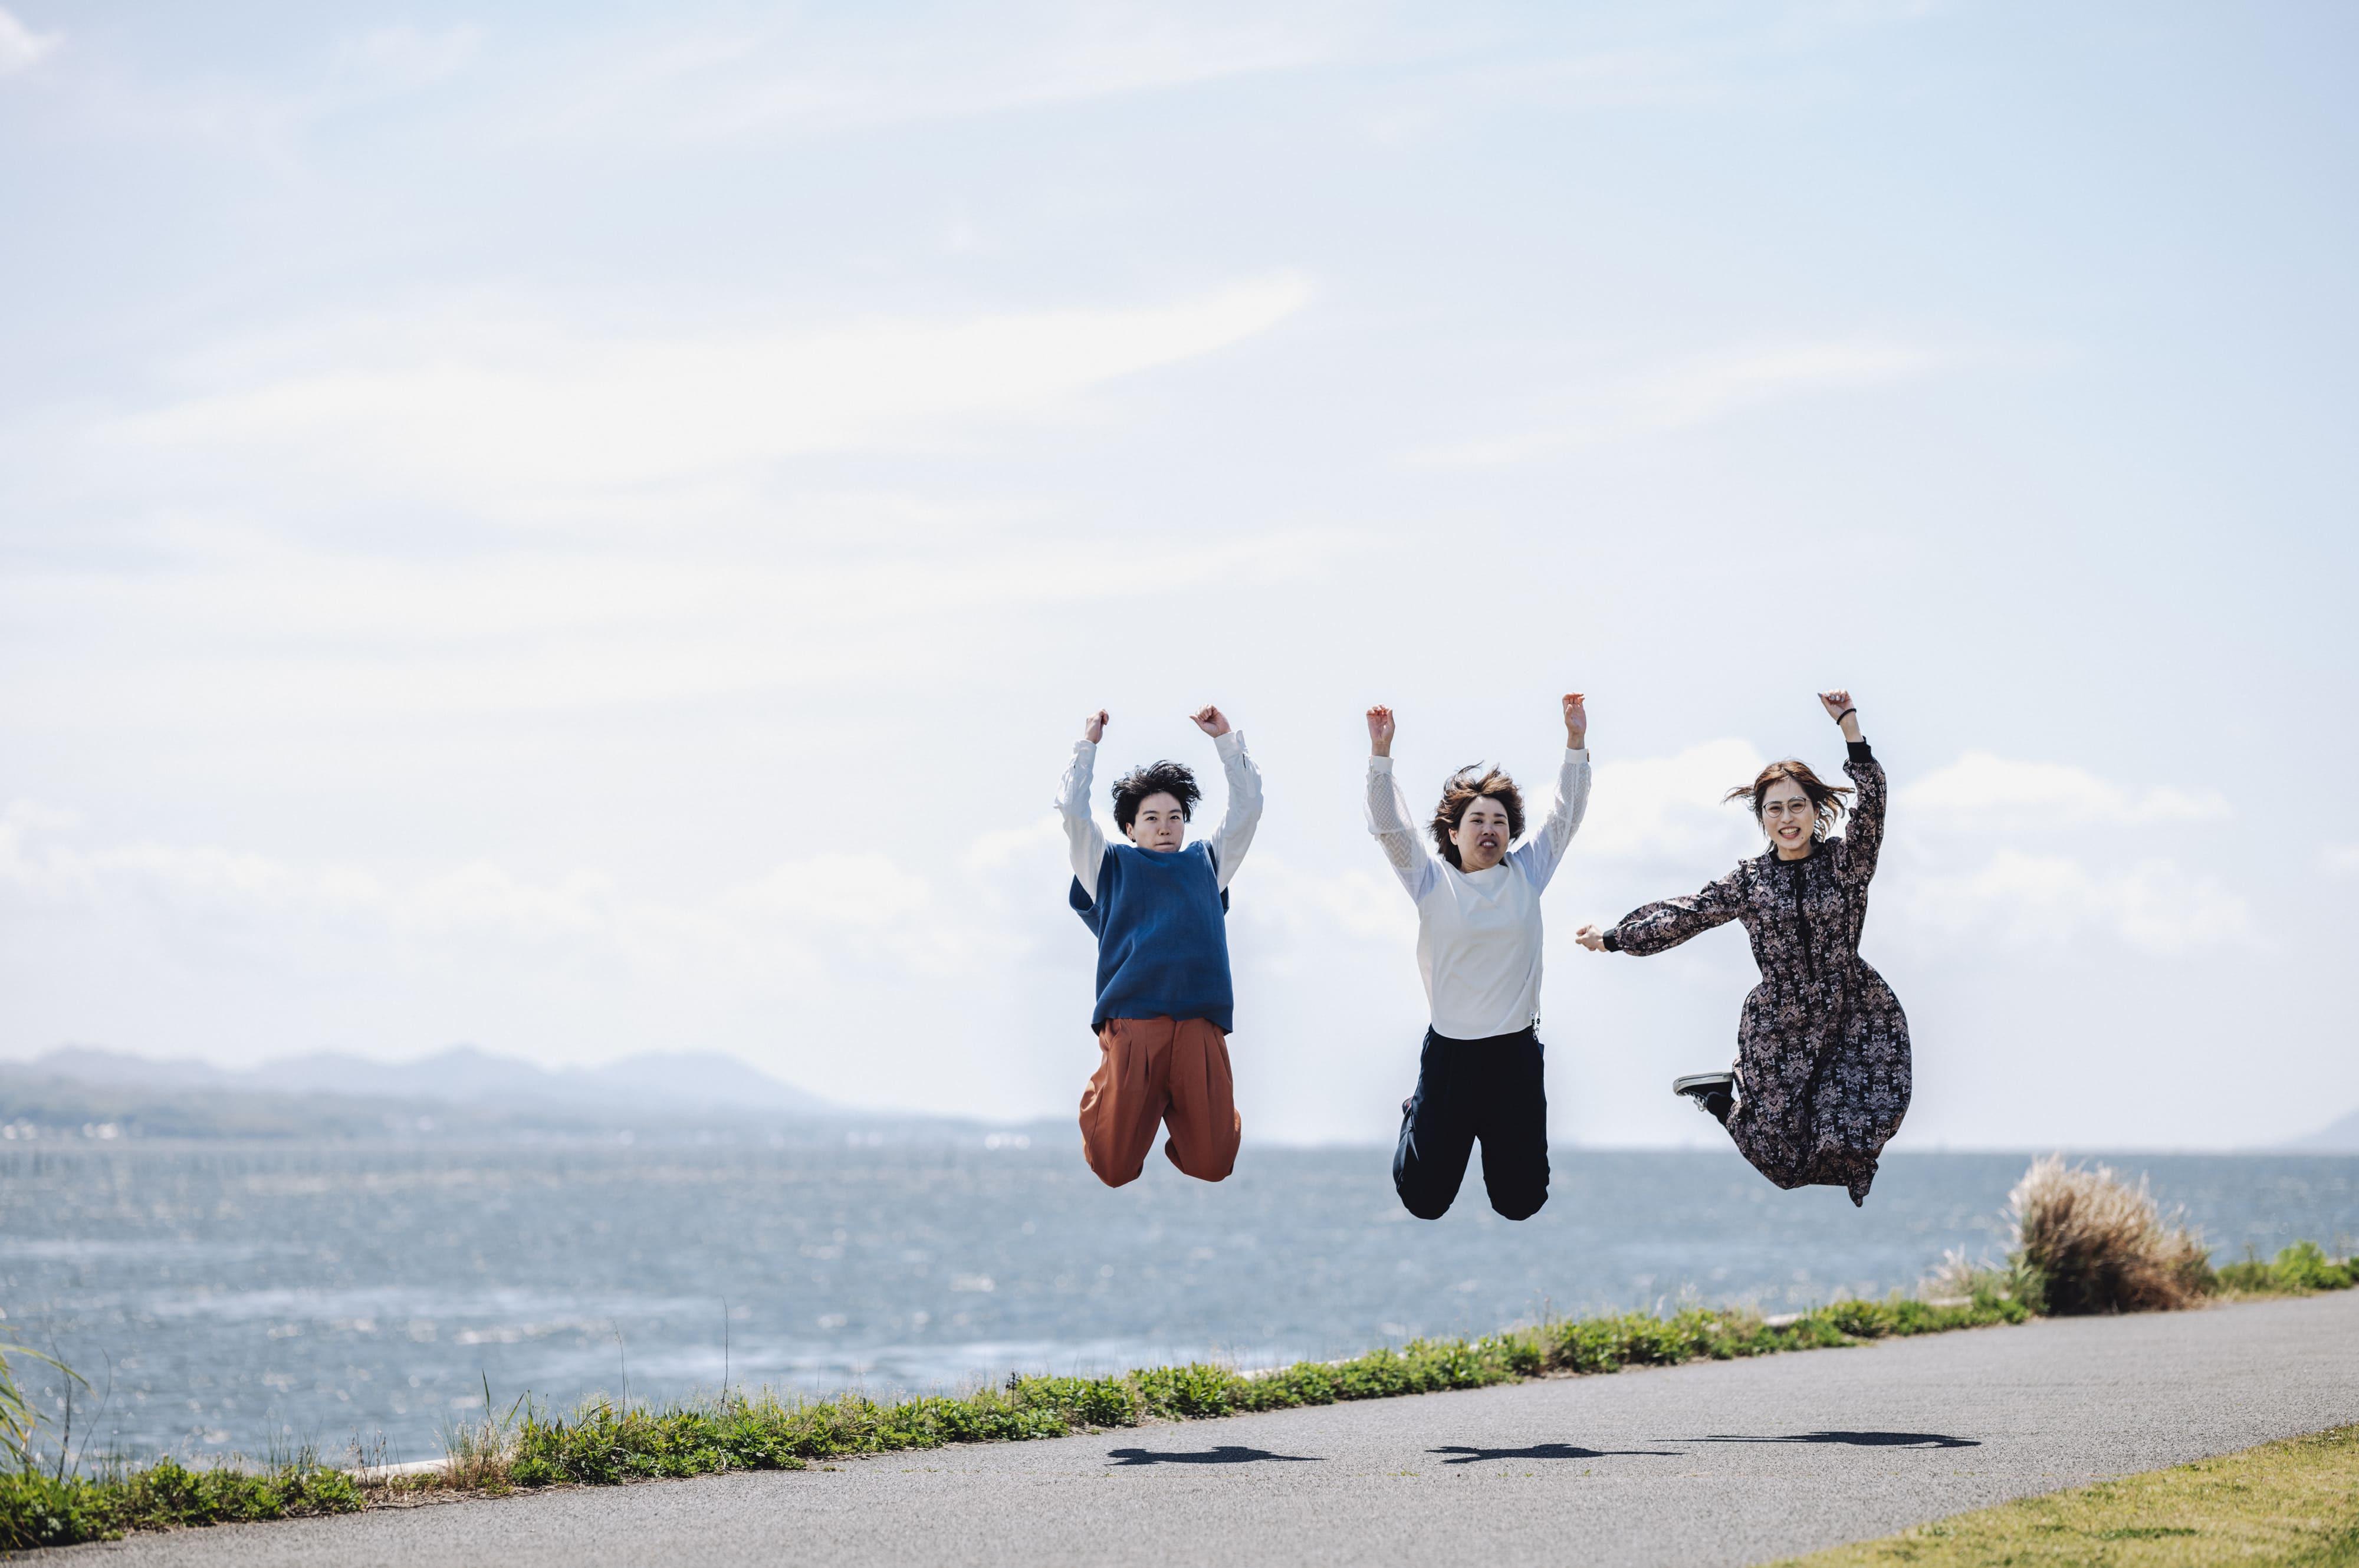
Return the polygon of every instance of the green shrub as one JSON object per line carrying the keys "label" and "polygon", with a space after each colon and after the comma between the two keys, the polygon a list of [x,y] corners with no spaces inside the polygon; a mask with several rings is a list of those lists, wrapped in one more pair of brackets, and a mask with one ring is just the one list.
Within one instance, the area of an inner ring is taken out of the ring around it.
{"label": "green shrub", "polygon": [[128,1530],[158,1530],[355,1511],[364,1507],[360,1489],[351,1476],[340,1471],[310,1465],[291,1465],[259,1475],[225,1468],[191,1469],[168,1458],[115,1478],[47,1475],[26,1467],[0,1476],[0,1548],[12,1551],[117,1538]]}
{"label": "green shrub", "polygon": [[1199,1419],[1232,1414],[1235,1408],[1235,1387],[1243,1381],[1233,1369],[1202,1363],[1134,1373],[1147,1414],[1164,1419]]}
{"label": "green shrub", "polygon": [[2313,1291],[2349,1289],[2354,1283],[2352,1262],[2329,1260],[2317,1244],[2304,1239],[2280,1250],[2271,1268],[2281,1289]]}
{"label": "green shrub", "polygon": [[2337,1261],[2328,1258],[2319,1245],[2304,1239],[2280,1250],[2274,1260],[2266,1262],[2252,1258],[2219,1268],[2214,1287],[2252,1293],[2304,1293],[2348,1289],[2359,1282],[2359,1258]]}
{"label": "green shrub", "polygon": [[118,1539],[123,1532],[116,1495],[107,1488],[78,1476],[59,1479],[27,1469],[0,1475],[0,1550],[15,1552],[93,1541]]}
{"label": "green shrub", "polygon": [[1015,1378],[1010,1392],[1027,1407],[1058,1410],[1074,1427],[1124,1427],[1136,1425],[1141,1418],[1140,1395],[1135,1384],[1126,1377],[1082,1378],[1040,1377]]}

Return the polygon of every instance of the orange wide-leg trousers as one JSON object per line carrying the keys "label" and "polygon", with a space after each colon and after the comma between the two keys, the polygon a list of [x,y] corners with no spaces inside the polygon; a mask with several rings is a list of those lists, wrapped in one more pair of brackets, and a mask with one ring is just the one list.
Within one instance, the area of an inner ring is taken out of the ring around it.
{"label": "orange wide-leg trousers", "polygon": [[1138,1178],[1159,1124],[1169,1127],[1166,1154],[1185,1175],[1217,1182],[1231,1173],[1241,1139],[1241,1120],[1234,1106],[1231,1066],[1223,1031],[1206,1019],[1107,1018],[1100,1031],[1102,1060],[1081,1098],[1079,1120],[1088,1166],[1109,1186],[1119,1187]]}

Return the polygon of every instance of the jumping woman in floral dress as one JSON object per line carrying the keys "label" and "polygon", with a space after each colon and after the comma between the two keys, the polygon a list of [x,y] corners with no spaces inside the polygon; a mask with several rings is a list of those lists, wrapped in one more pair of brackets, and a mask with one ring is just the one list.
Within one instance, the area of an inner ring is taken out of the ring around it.
{"label": "jumping woman in floral dress", "polygon": [[1857,953],[1886,818],[1886,778],[1865,743],[1847,690],[1820,693],[1849,745],[1844,769],[1857,788],[1849,832],[1830,837],[1852,789],[1826,784],[1798,759],[1773,763],[1726,798],[1748,800],[1771,847],[1696,894],[1642,906],[1605,931],[1584,925],[1576,939],[1592,951],[1656,954],[1734,919],[1745,925],[1762,980],[1744,1002],[1734,1072],[1680,1077],[1672,1087],[1723,1123],[1741,1153],[1781,1189],[1820,1184],[1846,1187],[1855,1205],[1864,1203],[1884,1146],[1900,1127],[1911,1095],[1911,1054],[1906,1018],[1890,986]]}

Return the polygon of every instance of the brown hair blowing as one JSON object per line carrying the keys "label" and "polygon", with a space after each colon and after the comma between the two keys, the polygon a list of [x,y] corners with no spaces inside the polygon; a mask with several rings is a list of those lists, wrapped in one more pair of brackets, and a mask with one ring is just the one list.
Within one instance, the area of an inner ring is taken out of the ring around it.
{"label": "brown hair blowing", "polygon": [[1475,800],[1487,798],[1496,800],[1507,814],[1511,841],[1523,835],[1525,819],[1519,789],[1506,772],[1477,763],[1456,771],[1446,782],[1443,792],[1430,826],[1438,851],[1451,866],[1462,869],[1458,848],[1450,837]]}
{"label": "brown hair blowing", "polygon": [[1807,764],[1792,757],[1767,764],[1751,784],[1734,787],[1723,797],[1724,800],[1747,800],[1757,824],[1761,822],[1764,801],[1768,789],[1780,779],[1789,779],[1803,791],[1814,809],[1814,839],[1823,839],[1843,813],[1843,803],[1838,797],[1854,793],[1851,785],[1831,785],[1821,779]]}

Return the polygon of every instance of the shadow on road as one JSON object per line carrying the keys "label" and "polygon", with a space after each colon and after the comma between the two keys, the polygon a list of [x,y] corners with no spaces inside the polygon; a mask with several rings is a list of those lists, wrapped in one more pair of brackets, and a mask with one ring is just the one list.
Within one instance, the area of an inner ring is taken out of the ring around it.
{"label": "shadow on road", "polygon": [[1599,1451],[1560,1443],[1549,1443],[1520,1448],[1480,1448],[1464,1445],[1451,1445],[1427,1450],[1431,1454],[1458,1455],[1442,1461],[1452,1465],[1488,1460],[1522,1459],[1547,1460],[1573,1460],[1622,1455],[1681,1456],[1679,1451]]}
{"label": "shadow on road", "polygon": [[1932,1433],[1846,1431],[1828,1431],[1777,1436],[1717,1434],[1693,1441],[1722,1443],[1825,1443],[1854,1446],[1944,1449],[1979,1446],[1981,1441]]}
{"label": "shadow on road", "polygon": [[1245,1446],[1225,1445],[1204,1451],[1184,1452],[1155,1452],[1136,1447],[1110,1450],[1109,1456],[1117,1467],[1163,1464],[1201,1465],[1237,1465],[1265,1462],[1324,1462],[1316,1456],[1288,1455]]}

